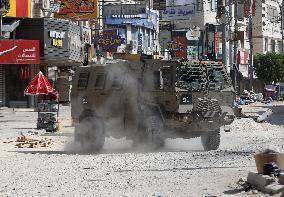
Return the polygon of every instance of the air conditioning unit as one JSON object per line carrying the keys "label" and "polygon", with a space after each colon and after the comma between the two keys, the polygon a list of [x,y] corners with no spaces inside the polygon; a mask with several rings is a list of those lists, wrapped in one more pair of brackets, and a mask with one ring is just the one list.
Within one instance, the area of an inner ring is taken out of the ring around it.
{"label": "air conditioning unit", "polygon": [[42,4],[41,8],[45,10],[49,9],[50,7],[50,0],[42,0]]}

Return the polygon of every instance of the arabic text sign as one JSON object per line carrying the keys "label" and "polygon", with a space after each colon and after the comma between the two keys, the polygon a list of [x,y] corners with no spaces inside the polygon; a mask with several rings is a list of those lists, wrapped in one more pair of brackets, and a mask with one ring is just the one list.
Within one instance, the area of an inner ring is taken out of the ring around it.
{"label": "arabic text sign", "polygon": [[166,10],[162,11],[162,18],[166,20],[172,20],[181,19],[183,20],[188,19],[194,15],[195,14],[194,7],[195,6],[179,6],[175,7],[167,7]]}
{"label": "arabic text sign", "polygon": [[119,5],[106,5],[104,8],[103,16],[120,15],[132,15],[145,14],[146,12],[146,5],[144,4],[123,4]]}
{"label": "arabic text sign", "polygon": [[97,17],[97,0],[61,0],[60,9],[57,15],[56,13],[56,16],[61,17],[59,16],[69,17],[74,17],[74,19],[78,18],[83,19],[93,19]]}
{"label": "arabic text sign", "polygon": [[[12,51],[8,52],[0,57],[0,64],[38,64],[41,62],[40,61],[39,40],[16,40],[15,42],[15,46],[18,46]],[[0,45],[0,51],[2,52],[13,48],[14,47],[13,42],[13,40],[1,40]]]}
{"label": "arabic text sign", "polygon": [[102,34],[101,33],[100,37],[98,41],[98,44],[102,47],[102,51],[109,52],[116,52],[119,45],[125,44],[125,39],[121,38],[122,37],[117,34],[117,30],[104,30]]}

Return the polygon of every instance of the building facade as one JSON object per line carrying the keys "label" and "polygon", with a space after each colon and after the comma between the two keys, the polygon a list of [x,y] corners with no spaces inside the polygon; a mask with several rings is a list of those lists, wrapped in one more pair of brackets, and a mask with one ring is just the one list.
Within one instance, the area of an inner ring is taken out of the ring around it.
{"label": "building facade", "polygon": [[281,21],[281,14],[280,9],[283,1],[277,0],[265,0],[265,3],[262,3],[256,0],[256,12],[253,18],[253,41],[254,45],[253,52],[255,54],[257,53],[264,54],[268,52],[282,52],[283,44],[282,44]]}

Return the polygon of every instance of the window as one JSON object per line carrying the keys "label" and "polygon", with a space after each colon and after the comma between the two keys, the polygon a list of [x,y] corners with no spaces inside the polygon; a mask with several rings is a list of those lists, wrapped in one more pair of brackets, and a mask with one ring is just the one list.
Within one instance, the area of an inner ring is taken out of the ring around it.
{"label": "window", "polygon": [[83,72],[79,74],[78,87],[78,89],[86,89],[88,85],[89,76],[89,72]]}
{"label": "window", "polygon": [[153,72],[154,84],[154,88],[157,90],[161,88],[160,85],[160,71],[155,71]]}
{"label": "window", "polygon": [[268,51],[268,40],[269,39],[265,38],[264,46],[264,50],[265,52]]}
{"label": "window", "polygon": [[196,6],[197,11],[203,11],[203,0],[197,0],[197,4],[196,2],[197,8]]}
{"label": "window", "polygon": [[100,73],[96,75],[95,88],[98,89],[104,89],[105,84],[106,76],[104,73]]}
{"label": "window", "polygon": [[275,52],[275,40],[271,40],[271,51],[274,52]]}
{"label": "window", "polygon": [[217,9],[217,0],[211,0],[210,4],[211,10],[212,11],[216,11]]}
{"label": "window", "polygon": [[278,52],[283,52],[283,50],[282,41],[278,41]]}
{"label": "window", "polygon": [[267,19],[271,21],[272,22],[276,22],[279,15],[279,12],[276,7],[267,5]]}
{"label": "window", "polygon": [[172,71],[171,68],[164,68],[161,70],[162,74],[162,84],[164,89],[168,89],[172,87],[173,81]]}

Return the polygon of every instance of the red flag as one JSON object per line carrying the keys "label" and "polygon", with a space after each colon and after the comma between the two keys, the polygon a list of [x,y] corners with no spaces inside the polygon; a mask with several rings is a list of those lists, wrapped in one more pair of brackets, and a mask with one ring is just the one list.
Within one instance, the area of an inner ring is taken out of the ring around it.
{"label": "red flag", "polygon": [[50,84],[48,80],[43,74],[41,71],[33,78],[33,79],[25,90],[25,92],[24,90],[25,95],[33,95],[44,94],[48,94],[52,92],[53,92],[53,88]]}

